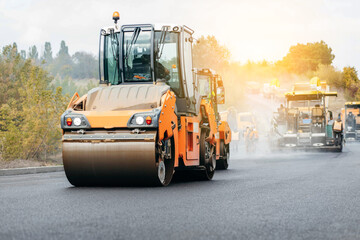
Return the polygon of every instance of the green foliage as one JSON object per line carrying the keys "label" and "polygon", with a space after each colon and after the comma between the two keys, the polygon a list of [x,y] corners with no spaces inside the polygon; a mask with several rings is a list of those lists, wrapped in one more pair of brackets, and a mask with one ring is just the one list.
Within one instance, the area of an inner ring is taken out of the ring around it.
{"label": "green foliage", "polygon": [[98,71],[98,62],[96,58],[91,54],[84,52],[76,52],[72,57],[73,62],[73,66],[72,77],[76,79],[91,78],[97,77]]}
{"label": "green foliage", "polygon": [[63,91],[63,93],[68,95],[67,96],[68,98],[72,96],[77,92],[78,92],[80,96],[81,96],[87,93],[90,89],[95,88],[98,84],[98,82],[94,80],[85,79],[81,80],[75,80],[70,77],[63,78],[57,77],[56,77],[52,84],[53,87],[58,88],[56,87],[61,87]]}
{"label": "green foliage", "polygon": [[68,45],[67,47],[65,41],[61,41],[60,49],[57,55],[52,64],[48,68],[52,75],[54,76],[59,75],[59,76],[64,78],[65,77],[70,76],[73,67],[73,63],[71,57],[68,52]]}
{"label": "green foliage", "polygon": [[298,44],[295,46],[291,46],[289,52],[282,60],[277,62],[277,66],[285,68],[289,72],[299,74],[304,74],[310,71],[316,71],[320,64],[327,65],[331,65],[333,60],[335,57],[332,53],[332,49],[323,41],[319,42],[303,44]]}
{"label": "green foliage", "polygon": [[344,67],[343,70],[343,82],[342,86],[345,91],[345,96],[347,99],[348,100],[360,100],[359,95],[360,97],[360,83],[356,69],[353,67]]}
{"label": "green foliage", "polygon": [[39,54],[38,53],[37,48],[34,44],[33,46],[29,48],[28,56],[29,58],[35,60],[33,61],[38,61]]}
{"label": "green foliage", "polygon": [[24,60],[26,59],[27,55],[26,56],[26,51],[25,50],[21,50],[20,53],[21,58]]}
{"label": "green foliage", "polygon": [[7,159],[23,158],[27,159],[32,158],[41,158],[44,153],[53,151],[59,147],[61,135],[61,131],[59,125],[59,118],[65,109],[67,99],[63,96],[61,87],[54,89],[49,87],[51,80],[47,72],[40,67],[35,65],[30,59],[24,60],[17,52],[16,46],[5,46],[0,56],[0,149],[2,158]]}
{"label": "green foliage", "polygon": [[344,88],[343,83],[343,75],[341,71],[337,70],[331,65],[324,65],[320,64],[317,71],[313,73],[313,72],[308,75],[309,80],[310,79],[314,76],[315,76],[319,77],[321,81],[326,81],[329,85],[334,87],[337,89],[342,89]]}
{"label": "green foliage", "polygon": [[45,63],[45,65],[47,65],[51,64],[53,60],[52,51],[51,43],[49,42],[45,42],[45,46],[44,51],[42,58],[42,59]]}

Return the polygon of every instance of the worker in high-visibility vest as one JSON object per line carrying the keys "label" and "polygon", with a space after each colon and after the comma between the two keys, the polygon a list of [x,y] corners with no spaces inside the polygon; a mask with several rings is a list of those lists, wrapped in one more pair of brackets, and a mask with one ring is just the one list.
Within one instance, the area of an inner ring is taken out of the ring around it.
{"label": "worker in high-visibility vest", "polygon": [[336,140],[335,143],[335,145],[338,145],[342,143],[343,133],[343,124],[341,120],[341,114],[339,114],[337,120],[334,122],[333,127],[333,135]]}

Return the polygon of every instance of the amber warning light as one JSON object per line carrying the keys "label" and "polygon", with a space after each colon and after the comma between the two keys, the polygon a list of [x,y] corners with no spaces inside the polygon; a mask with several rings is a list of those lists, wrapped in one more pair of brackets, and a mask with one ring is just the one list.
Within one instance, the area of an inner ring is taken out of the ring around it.
{"label": "amber warning light", "polygon": [[119,12],[115,11],[113,14],[113,19],[115,23],[116,24],[118,23],[116,22],[120,19],[120,15]]}

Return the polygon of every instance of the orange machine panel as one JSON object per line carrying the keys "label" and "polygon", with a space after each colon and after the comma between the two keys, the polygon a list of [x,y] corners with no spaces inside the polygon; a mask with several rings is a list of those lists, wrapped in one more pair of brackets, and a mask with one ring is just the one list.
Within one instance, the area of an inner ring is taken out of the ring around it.
{"label": "orange machine panel", "polygon": [[208,119],[210,129],[210,133],[208,138],[207,141],[214,145],[216,142],[215,135],[217,132],[217,125],[214,110],[212,103],[205,99],[202,99],[201,102],[201,106],[205,109],[205,113]]}
{"label": "orange machine panel", "polygon": [[199,122],[198,118],[194,117],[186,117],[184,115],[181,119],[181,128],[179,132],[179,155],[183,160],[185,166],[195,166],[199,165],[199,147],[200,133]]}
{"label": "orange machine panel", "polygon": [[174,137],[175,151],[175,166],[176,168],[179,164],[178,160],[179,154],[179,137],[177,121],[177,117],[175,113],[175,109],[176,97],[174,93],[171,91],[169,89],[165,96],[162,105],[162,107],[159,119],[159,128],[158,132],[159,136],[159,140],[167,139],[173,136]]}
{"label": "orange machine panel", "polygon": [[220,122],[219,130],[220,136],[220,140],[223,140],[225,144],[229,144],[231,140],[231,130],[227,122],[223,121]]}

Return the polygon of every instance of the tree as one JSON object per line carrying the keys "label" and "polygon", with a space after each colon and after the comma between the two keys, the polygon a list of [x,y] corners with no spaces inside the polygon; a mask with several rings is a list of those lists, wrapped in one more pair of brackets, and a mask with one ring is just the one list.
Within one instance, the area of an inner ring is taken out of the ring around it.
{"label": "tree", "polygon": [[0,56],[0,155],[1,157],[8,160],[19,158],[27,159],[32,158],[41,158],[45,153],[58,148],[61,137],[61,130],[59,127],[59,120],[60,116],[65,109],[66,101],[61,88],[54,89],[49,86],[52,79],[44,69],[34,64],[32,59],[23,60],[17,52],[16,46],[5,46]]}
{"label": "tree", "polygon": [[58,54],[60,58],[61,57],[70,57],[68,50],[68,46],[66,46],[66,44],[64,40],[62,40],[60,45],[60,49]]}
{"label": "tree", "polygon": [[208,37],[201,36],[199,40],[194,44],[193,49],[193,55],[194,67],[199,68],[204,68],[202,67],[211,68],[219,71],[229,64],[230,58],[230,51],[224,46],[220,45],[214,36],[206,36]]}
{"label": "tree", "polygon": [[25,50],[21,50],[20,53],[21,58],[24,60],[26,59],[26,51]]}
{"label": "tree", "polygon": [[42,58],[43,62],[44,60],[46,65],[51,64],[53,60],[52,51],[51,43],[49,42],[45,42],[45,46],[44,51]]}
{"label": "tree", "polygon": [[36,63],[38,60],[39,55],[37,49],[37,48],[34,44],[33,46],[29,48],[28,58],[29,56],[29,58],[34,60]]}
{"label": "tree", "polygon": [[318,70],[314,73],[309,74],[308,77],[309,79],[313,77],[314,76],[318,76],[321,80],[322,81],[326,81],[329,85],[334,87],[337,89],[342,89],[344,88],[343,83],[343,74],[341,70],[339,70],[335,69],[335,67],[331,65],[324,65],[320,64],[318,67]]}
{"label": "tree", "polygon": [[345,96],[347,99],[348,100],[356,100],[357,95],[360,88],[360,84],[357,72],[355,68],[356,67],[344,67],[343,70],[343,86],[342,86],[345,90]]}
{"label": "tree", "polygon": [[289,73],[303,74],[309,71],[317,71],[319,64],[327,65],[331,65],[333,60],[335,57],[332,53],[332,49],[323,41],[318,42],[303,44],[298,44],[295,46],[291,46],[289,52],[282,60],[277,62],[277,65],[285,68]]}
{"label": "tree", "polygon": [[71,75],[73,63],[68,51],[68,47],[65,42],[66,41],[62,40],[60,45],[60,49],[57,55],[49,69],[53,76],[59,75],[62,77],[70,76]]}
{"label": "tree", "polygon": [[98,63],[96,59],[92,54],[84,52],[76,52],[72,57],[74,65],[73,66],[72,73],[72,77],[75,78],[79,79],[86,78],[97,78],[98,76]]}

